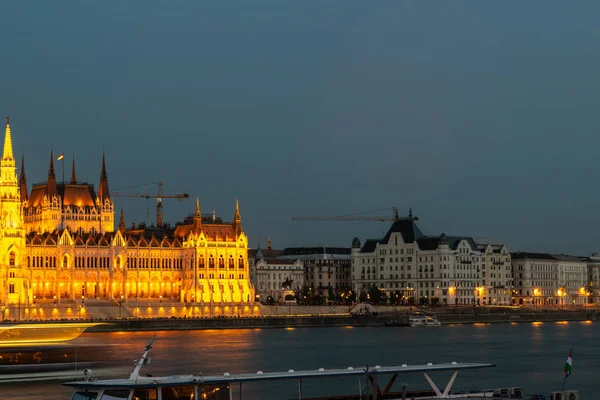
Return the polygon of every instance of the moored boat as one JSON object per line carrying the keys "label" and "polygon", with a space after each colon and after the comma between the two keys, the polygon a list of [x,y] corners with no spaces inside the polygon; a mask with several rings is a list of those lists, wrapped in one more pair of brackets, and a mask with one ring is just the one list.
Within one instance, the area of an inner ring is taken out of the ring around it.
{"label": "moored boat", "polygon": [[[414,365],[350,367],[343,369],[323,369],[304,371],[263,372],[234,374],[226,373],[218,375],[176,375],[160,377],[154,377],[148,374],[140,375],[141,368],[150,363],[149,353],[155,341],[153,337],[140,358],[135,363],[135,368],[128,378],[97,380],[87,369],[83,380],[70,382],[63,384],[75,388],[71,400],[191,400],[195,399],[218,400],[233,400],[233,387],[239,386],[239,398],[242,399],[241,390],[243,383],[285,380],[297,381],[298,399],[308,400],[302,393],[302,382],[311,379],[353,377],[358,379],[358,393],[354,395],[343,395],[338,398],[351,399],[420,399],[493,399],[506,398],[502,390],[462,393],[452,393],[451,390],[459,371],[495,367],[491,364],[473,363],[456,363]],[[406,392],[405,386],[400,394],[389,391],[398,375],[422,373],[429,384],[431,389],[415,392]],[[438,388],[428,374],[441,371],[454,372],[445,388]],[[383,390],[379,384],[385,377],[391,375],[391,379]]]}

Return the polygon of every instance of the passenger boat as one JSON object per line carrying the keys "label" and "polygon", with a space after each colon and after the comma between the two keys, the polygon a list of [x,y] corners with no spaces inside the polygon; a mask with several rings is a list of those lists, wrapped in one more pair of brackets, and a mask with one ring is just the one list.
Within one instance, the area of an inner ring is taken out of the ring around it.
{"label": "passenger boat", "polygon": [[431,313],[418,312],[409,315],[408,322],[409,326],[413,327],[422,326],[442,326],[436,315]]}
{"label": "passenger boat", "polygon": [[33,324],[28,324],[0,325],[0,347],[5,346],[11,346],[30,343],[37,344],[63,342],[72,340],[80,336],[86,329],[101,324],[99,323],[37,323]]}
{"label": "passenger boat", "polygon": [[93,323],[39,323],[37,324],[13,324],[0,326],[0,383],[11,383],[36,380],[57,379],[71,379],[81,375],[81,371],[87,367],[99,367],[103,364],[98,361],[98,350],[97,346],[77,344],[71,342],[78,337],[88,328],[99,324]]}
{"label": "passenger boat", "polygon": [[[422,400],[445,399],[494,399],[507,398],[502,390],[450,393],[459,371],[495,367],[491,364],[471,363],[456,363],[415,365],[350,367],[343,369],[323,369],[305,371],[263,372],[234,374],[226,373],[219,375],[179,375],[160,377],[140,374],[141,368],[150,363],[149,353],[152,348],[155,337],[153,337],[138,360],[134,362],[135,368],[128,378],[99,380],[94,377],[90,370],[86,370],[82,380],[63,384],[75,388],[71,400],[192,400],[196,399],[215,400],[233,400],[233,385],[239,385],[239,398],[242,398],[242,383],[284,380],[297,381],[298,400],[308,400],[302,393],[302,382],[310,379],[327,378],[354,377],[358,378],[358,395],[346,395],[334,398],[371,400],[386,399],[417,399]],[[418,392],[410,392],[396,393],[389,392],[398,375],[410,373],[422,373],[432,389]],[[439,389],[428,374],[439,371],[453,371],[452,377],[443,389]],[[379,381],[390,374],[392,378],[383,390],[379,385]],[[321,400],[332,398],[324,396]]]}

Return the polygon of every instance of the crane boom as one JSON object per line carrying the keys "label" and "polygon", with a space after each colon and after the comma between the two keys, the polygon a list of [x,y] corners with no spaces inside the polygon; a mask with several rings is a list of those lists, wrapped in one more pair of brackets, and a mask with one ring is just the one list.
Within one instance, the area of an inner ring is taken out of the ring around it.
{"label": "crane boom", "polygon": [[[302,221],[379,221],[383,222],[388,221],[395,222],[401,219],[398,215],[397,208],[395,207],[391,207],[392,211],[392,215],[388,216],[367,216],[355,214],[350,215],[338,216],[293,216],[291,220]],[[411,210],[407,219],[419,219],[412,216],[412,210]],[[363,212],[358,214],[364,214]]]}
{"label": "crane boom", "polygon": [[146,184],[136,185],[127,187],[121,189],[133,188],[143,186],[147,186],[153,184],[158,184],[158,189],[157,194],[144,193],[122,192],[113,192],[112,195],[114,197],[137,198],[147,198],[145,199],[155,198],[157,199],[156,212],[156,226],[163,226],[163,212],[162,199],[176,199],[181,200],[189,198],[189,194],[185,193],[182,194],[166,195],[163,194],[162,189],[163,182],[159,181]]}
{"label": "crane boom", "polygon": [[[159,198],[157,194],[141,193],[119,192],[110,193],[112,197],[116,197],[137,198],[144,198],[148,199],[155,198]],[[163,195],[159,197],[161,198],[171,198],[180,199],[180,200],[189,198],[189,194],[185,193],[184,194],[168,195]]]}

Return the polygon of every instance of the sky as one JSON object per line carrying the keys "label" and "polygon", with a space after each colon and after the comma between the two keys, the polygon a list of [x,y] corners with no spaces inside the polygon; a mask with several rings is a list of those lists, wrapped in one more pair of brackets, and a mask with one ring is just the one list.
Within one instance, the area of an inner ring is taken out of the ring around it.
{"label": "sky", "polygon": [[[164,200],[165,220],[175,222],[194,212],[194,198],[199,197],[202,211],[232,220],[236,197],[240,204],[244,229],[253,247],[271,238],[273,247],[325,245],[349,247],[355,235],[363,240],[382,236],[390,222],[341,222],[291,221],[294,215],[343,215],[396,206],[404,216],[411,207],[426,235],[466,235],[507,244],[510,250],[585,254],[600,250],[598,239],[600,187],[597,157],[600,146],[600,52],[600,2],[529,1],[525,2],[435,1],[187,1],[114,1],[94,2],[7,1],[1,5],[0,114],[10,115],[16,156],[25,155],[28,184],[46,181],[51,145],[56,154],[65,152],[65,176],[70,177],[71,158],[75,156],[78,179],[98,185],[103,149],[111,190],[163,180],[165,194],[189,193],[190,200]],[[124,209],[127,224],[154,220],[154,200],[115,198],[116,210]],[[156,193],[156,184],[127,190]],[[392,215],[387,209],[371,215]]]}

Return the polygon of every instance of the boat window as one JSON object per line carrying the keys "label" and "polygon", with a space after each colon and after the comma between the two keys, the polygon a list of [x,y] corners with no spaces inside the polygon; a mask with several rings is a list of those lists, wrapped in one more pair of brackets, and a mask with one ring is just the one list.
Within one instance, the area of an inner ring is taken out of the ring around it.
{"label": "boat window", "polygon": [[229,387],[226,383],[221,385],[206,385],[202,386],[202,392],[200,398],[204,400],[230,400],[229,391]]}
{"label": "boat window", "polygon": [[194,400],[194,386],[181,386],[179,387],[163,387],[161,390],[162,396],[162,400]]}
{"label": "boat window", "polygon": [[156,400],[158,399],[157,390],[156,388],[149,388],[145,389],[141,388],[138,388],[134,390],[133,395],[131,400]]}
{"label": "boat window", "polygon": [[130,389],[120,389],[118,390],[108,390],[104,391],[103,396],[102,394],[101,400],[125,400],[129,398]]}
{"label": "boat window", "polygon": [[71,399],[72,400],[93,400],[97,398],[97,392],[79,391],[74,393]]}

